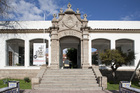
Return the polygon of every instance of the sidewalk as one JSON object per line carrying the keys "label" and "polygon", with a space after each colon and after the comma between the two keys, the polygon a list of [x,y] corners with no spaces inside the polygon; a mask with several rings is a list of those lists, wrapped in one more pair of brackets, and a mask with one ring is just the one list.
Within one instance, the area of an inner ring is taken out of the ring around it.
{"label": "sidewalk", "polygon": [[120,92],[113,90],[115,91],[103,90],[21,90],[21,92],[19,93],[118,93]]}

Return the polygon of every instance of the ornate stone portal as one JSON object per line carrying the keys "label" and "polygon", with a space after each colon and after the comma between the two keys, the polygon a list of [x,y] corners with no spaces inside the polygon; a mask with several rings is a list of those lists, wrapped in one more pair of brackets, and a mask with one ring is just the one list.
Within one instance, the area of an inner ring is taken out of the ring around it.
{"label": "ornate stone portal", "polygon": [[[60,61],[62,55],[61,54],[62,49],[64,48],[61,43],[61,39],[63,38],[67,38],[68,37],[70,39],[76,38],[79,39],[80,43],[76,44],[78,45],[76,46],[79,51],[78,54],[79,52],[79,67],[86,68],[90,67],[89,66],[89,48],[89,33],[90,27],[87,26],[88,21],[87,20],[87,16],[85,13],[84,18],[85,19],[81,19],[81,14],[79,13],[79,9],[77,9],[76,13],[71,9],[71,5],[70,2],[67,6],[68,8],[64,13],[62,9],[60,9],[60,11],[58,19],[56,18],[56,14],[54,14],[54,18],[52,20],[52,27],[50,27],[51,33],[51,66],[50,64],[51,69],[56,69],[60,68],[61,62],[60,63],[61,59]],[[67,43],[68,45],[69,41],[69,39]],[[72,45],[72,41],[71,44],[69,45]],[[70,46],[73,47],[75,46]]]}

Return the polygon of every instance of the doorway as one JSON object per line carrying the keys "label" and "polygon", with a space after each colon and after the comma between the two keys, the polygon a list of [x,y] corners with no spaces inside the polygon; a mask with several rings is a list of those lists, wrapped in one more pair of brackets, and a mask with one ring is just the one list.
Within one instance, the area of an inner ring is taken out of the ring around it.
{"label": "doorway", "polygon": [[[70,36],[66,36],[68,37],[64,37],[60,39],[59,50],[59,67],[60,69],[69,68],[81,68],[81,46],[80,39],[76,37]],[[70,67],[65,67],[64,57],[65,55],[66,58],[66,53],[65,54],[64,56],[64,52],[63,54],[64,50],[65,50],[65,52],[67,52],[69,51],[67,50],[77,51],[73,53],[70,54],[72,55],[75,55],[74,59],[76,59],[76,62],[73,60],[68,59],[70,58],[66,59],[70,61],[68,62],[67,62],[69,66]],[[76,53],[76,55],[75,54]]]}

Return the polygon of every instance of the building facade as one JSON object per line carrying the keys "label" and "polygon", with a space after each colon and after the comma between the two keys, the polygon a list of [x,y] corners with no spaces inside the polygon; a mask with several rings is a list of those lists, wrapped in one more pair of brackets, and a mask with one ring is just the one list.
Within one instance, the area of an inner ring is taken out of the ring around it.
{"label": "building facade", "polygon": [[91,66],[94,64],[99,65],[102,70],[105,66],[101,63],[99,59],[94,59],[94,55],[99,53],[100,51],[104,51],[107,49],[118,49],[126,53],[130,51],[134,51],[136,58],[136,59],[129,64],[130,65],[120,67],[120,69],[135,69],[139,60],[140,56],[140,21],[103,21],[87,20],[87,15],[85,14],[83,19],[82,20],[81,15],[78,9],[77,9],[75,13],[71,8],[71,4],[68,4],[68,8],[64,12],[61,8],[58,18],[54,13],[54,18],[50,21],[1,21],[0,24],[0,47],[1,51],[0,56],[0,69],[35,69],[40,69],[40,66],[33,65],[33,47],[34,43],[45,43],[46,45],[47,52],[46,53],[46,64],[52,69],[59,69],[63,68],[63,50],[66,48],[75,48],[77,51],[77,57],[76,55],[77,61],[77,68],[87,68]]}

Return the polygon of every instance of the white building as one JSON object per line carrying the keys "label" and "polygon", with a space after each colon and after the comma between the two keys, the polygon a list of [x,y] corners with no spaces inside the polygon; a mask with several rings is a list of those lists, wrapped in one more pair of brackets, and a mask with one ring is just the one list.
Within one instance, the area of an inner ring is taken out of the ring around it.
{"label": "white building", "polygon": [[[79,11],[77,9],[76,13],[72,10],[70,6],[68,6],[68,9],[64,12],[60,9],[59,17],[57,20],[55,14],[52,21],[1,21],[0,24],[0,47],[1,51],[0,56],[0,69],[6,69],[4,70],[11,69],[20,69],[18,70],[25,69],[40,69],[40,66],[34,66],[33,63],[33,44],[36,43],[43,43],[45,40],[46,46],[48,50],[48,58],[47,62],[49,67],[54,68],[60,68],[63,66],[61,60],[62,62],[62,53],[63,49],[68,48],[72,48],[70,47],[77,49],[77,67],[81,68],[86,67],[90,67],[92,64],[92,50],[97,50],[99,51],[107,49],[115,49],[117,48],[123,50],[124,52],[133,51],[135,52],[136,59],[133,61],[131,65],[123,66],[119,68],[122,69],[134,69],[136,66],[140,58],[140,21],[101,21],[91,20],[87,21],[86,17],[88,16],[84,14],[84,19],[81,19]],[[101,65],[99,61],[97,65]]]}

